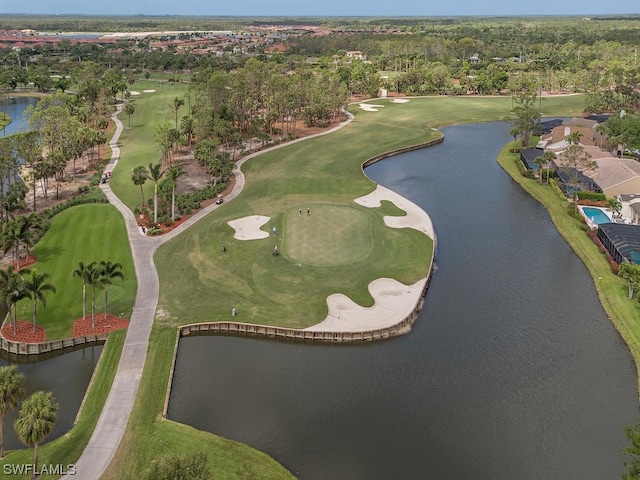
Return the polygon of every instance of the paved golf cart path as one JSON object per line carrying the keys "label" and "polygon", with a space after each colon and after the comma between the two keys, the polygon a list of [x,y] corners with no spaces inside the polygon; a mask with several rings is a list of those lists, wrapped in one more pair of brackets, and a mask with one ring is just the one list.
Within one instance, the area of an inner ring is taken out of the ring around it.
{"label": "paved golf cart path", "polygon": [[[203,209],[167,234],[160,236],[147,236],[142,233],[131,210],[122,203],[111,190],[110,185],[106,183],[100,185],[108,199],[123,215],[131,248],[138,286],[136,298],[120,360],[111,389],[92,436],[76,465],[76,475],[62,477],[70,480],[77,479],[89,480],[99,479],[106,469],[114,455],[122,438],[134,404],[143,371],[149,340],[159,296],[159,279],[153,260],[153,255],[159,246],[178,235],[212,211],[222,206],[215,203]],[[116,130],[110,142],[112,157],[104,172],[112,171],[116,166],[120,156],[118,141],[123,129],[122,123],[116,116],[123,110],[121,105],[112,116]],[[244,162],[266,151],[264,150],[250,155],[237,162],[233,172],[236,178],[235,186],[225,200],[232,200],[244,189],[245,179],[240,169]],[[328,131],[313,136],[325,135],[345,126],[354,119],[350,113],[349,118],[338,126]],[[279,145],[271,148],[279,148],[313,137],[309,136]]]}

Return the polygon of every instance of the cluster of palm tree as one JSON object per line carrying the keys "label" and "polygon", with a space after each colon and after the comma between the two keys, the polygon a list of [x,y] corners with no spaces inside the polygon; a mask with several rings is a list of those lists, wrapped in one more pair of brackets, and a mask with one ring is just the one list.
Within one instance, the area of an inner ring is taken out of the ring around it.
{"label": "cluster of palm tree", "polygon": [[104,289],[104,314],[106,319],[108,314],[108,288],[116,278],[124,279],[121,264],[103,260],[99,262],[93,262],[86,264],[81,260],[77,268],[73,270],[73,277],[79,277],[82,281],[82,286],[83,320],[86,320],[86,298],[87,286],[91,288],[91,313],[92,327],[95,327],[96,299],[96,290]]}
{"label": "cluster of palm tree", "polygon": [[158,204],[160,180],[165,176],[165,181],[170,183],[171,195],[171,220],[175,221],[175,191],[177,180],[180,176],[185,175],[186,171],[180,165],[172,165],[163,171],[161,163],[154,164],[150,163],[147,168],[141,165],[132,169],[132,182],[136,185],[140,186],[143,206],[145,202],[143,186],[149,178],[154,184],[153,208],[154,214],[153,220],[154,224],[158,222],[158,216],[159,208]]}
{"label": "cluster of palm tree", "polygon": [[33,331],[36,332],[37,312],[37,306],[39,302],[46,308],[46,301],[45,292],[50,291],[54,293],[57,292],[55,286],[47,282],[50,274],[44,273],[40,273],[35,269],[30,269],[16,270],[12,264],[8,268],[0,270],[0,296],[4,302],[8,313],[7,317],[10,323],[13,327],[14,334],[17,333],[17,302],[25,298],[30,298],[33,303],[32,309]]}
{"label": "cluster of palm tree", "polygon": [[16,268],[19,268],[20,253],[21,247],[25,247],[27,260],[29,255],[29,249],[43,232],[44,223],[42,217],[38,214],[32,213],[28,215],[24,215],[13,218],[9,217],[3,222],[1,232],[0,243],[3,253],[11,252],[12,261]]}
{"label": "cluster of palm tree", "polygon": [[[28,447],[33,446],[34,450],[33,470],[31,474],[31,479],[35,479],[37,474],[38,454],[38,448],[41,443],[53,430],[57,419],[58,406],[51,392],[38,391],[23,401],[16,420],[13,427],[21,441]],[[3,431],[5,415],[16,409],[24,392],[24,375],[20,373],[16,365],[0,367],[0,458],[4,457]]]}

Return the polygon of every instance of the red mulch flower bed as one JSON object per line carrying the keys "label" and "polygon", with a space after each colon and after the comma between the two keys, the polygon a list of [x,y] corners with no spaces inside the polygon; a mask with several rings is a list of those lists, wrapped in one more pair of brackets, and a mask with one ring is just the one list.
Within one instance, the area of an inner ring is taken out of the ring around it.
{"label": "red mulch flower bed", "polygon": [[129,324],[129,319],[120,318],[112,314],[108,314],[106,319],[104,313],[95,314],[95,327],[92,327],[91,316],[89,313],[84,321],[81,317],[75,321],[73,325],[73,337],[105,334],[120,329],[127,328]]}
{"label": "red mulch flower bed", "polygon": [[35,333],[33,327],[33,323],[25,320],[19,320],[16,322],[17,330],[17,334],[14,334],[13,325],[6,321],[2,327],[2,334],[6,339],[19,342],[28,343],[41,343],[46,341],[46,333],[44,328],[39,325],[36,325]]}

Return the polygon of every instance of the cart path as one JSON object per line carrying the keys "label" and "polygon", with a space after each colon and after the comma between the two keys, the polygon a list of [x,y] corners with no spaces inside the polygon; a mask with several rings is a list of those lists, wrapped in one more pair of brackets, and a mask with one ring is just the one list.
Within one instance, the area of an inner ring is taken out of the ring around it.
{"label": "cart path", "polygon": [[[116,452],[122,438],[135,401],[143,371],[152,327],[159,296],[159,279],[153,259],[156,249],[162,244],[178,235],[212,211],[222,206],[214,203],[201,210],[166,235],[158,236],[147,236],[142,233],[131,210],[112,192],[109,183],[99,185],[109,200],[123,215],[130,244],[138,285],[138,289],[119,364],[108,396],[90,440],[76,464],[76,474],[72,476],[67,475],[61,478],[72,480],[79,478],[84,479],[99,479],[106,469]],[[345,126],[353,120],[353,116],[348,113],[348,119],[337,126],[327,131],[281,144],[247,156],[237,162],[233,170],[236,181],[233,190],[224,200],[232,200],[241,192],[245,184],[245,178],[240,169],[243,163],[267,151],[283,147],[301,141],[333,132]],[[124,126],[117,116],[124,106],[120,105],[112,116],[116,130],[110,142],[113,156],[103,172],[112,171],[117,165],[120,155],[118,142]]]}

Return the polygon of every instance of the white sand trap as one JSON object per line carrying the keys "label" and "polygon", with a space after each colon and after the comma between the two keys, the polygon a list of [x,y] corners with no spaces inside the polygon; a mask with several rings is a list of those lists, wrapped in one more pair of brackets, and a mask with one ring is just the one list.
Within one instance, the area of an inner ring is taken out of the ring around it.
{"label": "white sand trap", "polygon": [[130,93],[129,91],[130,95],[135,96],[142,94],[138,91],[130,91]]}
{"label": "white sand trap", "polygon": [[269,237],[269,233],[260,229],[260,227],[267,223],[270,219],[270,217],[258,215],[253,215],[234,220],[229,221],[228,225],[235,230],[234,238],[240,240],[250,240],[263,239]]}
{"label": "white sand trap", "polygon": [[378,185],[375,191],[367,195],[353,200],[359,204],[371,208],[379,208],[383,199],[391,202],[396,206],[406,212],[407,216],[384,216],[383,219],[386,225],[392,228],[413,228],[422,232],[432,239],[435,239],[435,234],[431,220],[427,213],[418,206],[393,191],[382,186]]}
{"label": "white sand trap", "polygon": [[[327,298],[328,316],[321,322],[305,330],[313,331],[355,332],[389,327],[397,324],[404,320],[413,310],[419,301],[427,279],[425,278],[412,285],[408,286],[389,278],[380,278],[371,282],[368,287],[371,294],[374,299],[374,305],[370,307],[362,307],[343,294],[332,294]],[[368,195],[354,199],[357,204],[372,208],[379,208],[383,199],[389,201],[407,213],[405,216],[384,216],[384,223],[391,228],[413,228],[422,232],[426,235],[435,240],[435,234],[431,220],[427,213],[418,206],[394,192],[384,187],[378,185],[375,191]]]}
{"label": "white sand trap", "polygon": [[427,278],[421,280],[410,286],[405,285],[393,279],[387,278],[380,278],[371,282],[368,287],[375,303],[372,307],[362,307],[343,294],[332,294],[327,298],[328,314],[325,320],[305,330],[313,331],[355,332],[389,327],[397,324],[404,320],[413,310],[419,301]]}
{"label": "white sand trap", "polygon": [[383,105],[377,105],[365,103],[360,103],[359,106],[362,110],[366,111],[377,112],[379,108],[383,108],[385,106]]}
{"label": "white sand trap", "polygon": [[395,98],[391,101],[394,103],[408,103],[410,101],[409,99]]}
{"label": "white sand trap", "polygon": [[157,91],[153,89],[146,89],[142,91],[145,93],[154,93]]}

